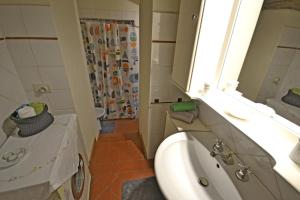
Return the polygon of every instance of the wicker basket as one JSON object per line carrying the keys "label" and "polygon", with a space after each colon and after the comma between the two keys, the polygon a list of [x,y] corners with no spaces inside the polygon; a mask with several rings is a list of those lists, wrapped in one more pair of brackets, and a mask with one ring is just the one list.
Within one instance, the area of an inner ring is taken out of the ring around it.
{"label": "wicker basket", "polygon": [[48,106],[45,104],[43,111],[39,114],[35,116],[27,118],[22,119],[18,117],[18,115],[17,111],[11,114],[10,118],[14,121],[16,122],[18,129],[19,127],[19,132],[18,134],[22,137],[26,137],[34,135],[42,131],[52,124],[54,120],[54,118],[51,113],[48,112]]}

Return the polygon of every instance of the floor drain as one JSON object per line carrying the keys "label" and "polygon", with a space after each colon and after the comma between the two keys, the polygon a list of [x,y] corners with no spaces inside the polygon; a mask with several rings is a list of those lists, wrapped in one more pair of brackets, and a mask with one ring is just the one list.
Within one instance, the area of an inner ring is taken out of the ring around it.
{"label": "floor drain", "polygon": [[207,187],[209,184],[208,180],[204,177],[200,177],[199,180],[199,184],[205,187]]}

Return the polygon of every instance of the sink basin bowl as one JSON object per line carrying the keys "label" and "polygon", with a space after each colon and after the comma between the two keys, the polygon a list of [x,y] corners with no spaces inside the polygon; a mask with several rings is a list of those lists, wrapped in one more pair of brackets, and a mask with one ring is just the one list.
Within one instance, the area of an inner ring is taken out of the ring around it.
{"label": "sink basin bowl", "polygon": [[238,200],[242,199],[238,191],[230,178],[219,162],[215,158],[210,156],[209,150],[201,143],[196,134],[205,134],[207,133],[187,132],[180,132],[169,137],[162,142],[157,151],[155,157],[155,167],[156,175],[160,188],[167,199],[176,200],[181,200],[185,199],[192,200]]}

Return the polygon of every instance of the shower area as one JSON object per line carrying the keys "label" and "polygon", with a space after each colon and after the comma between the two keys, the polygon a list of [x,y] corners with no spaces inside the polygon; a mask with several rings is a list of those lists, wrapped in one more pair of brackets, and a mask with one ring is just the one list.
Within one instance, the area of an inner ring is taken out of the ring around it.
{"label": "shower area", "polygon": [[80,21],[82,34],[86,56],[90,82],[95,106],[98,111],[100,107],[103,112],[102,118],[103,120],[126,119],[133,119],[138,117],[139,93],[139,60],[138,37],[138,31],[136,26],[134,20],[118,20],[94,18],[81,18]]}

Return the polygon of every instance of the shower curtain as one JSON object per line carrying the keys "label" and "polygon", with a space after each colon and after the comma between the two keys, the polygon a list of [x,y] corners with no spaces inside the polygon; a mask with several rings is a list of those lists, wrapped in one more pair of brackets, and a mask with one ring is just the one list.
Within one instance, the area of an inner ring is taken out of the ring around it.
{"label": "shower curtain", "polygon": [[138,57],[138,45],[137,34],[134,26],[130,24],[119,23],[115,22],[108,23],[99,21],[83,21],[81,25],[87,59],[87,63],[89,67],[91,86],[95,104],[96,107],[102,107],[106,110],[105,119],[134,118],[138,115],[138,70],[139,66]]}

